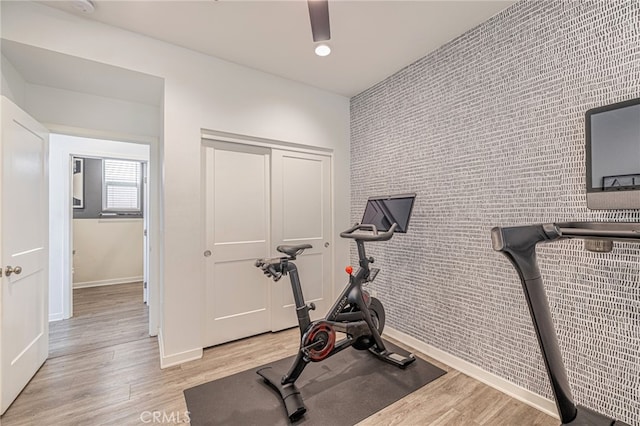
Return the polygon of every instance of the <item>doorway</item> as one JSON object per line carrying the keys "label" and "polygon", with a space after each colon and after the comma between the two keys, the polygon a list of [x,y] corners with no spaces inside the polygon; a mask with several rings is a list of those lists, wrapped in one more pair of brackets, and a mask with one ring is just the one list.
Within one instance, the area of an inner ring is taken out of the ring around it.
{"label": "doorway", "polygon": [[[73,308],[74,227],[73,210],[74,197],[73,190],[73,170],[78,170],[77,159],[84,159],[84,172],[90,161],[98,161],[100,181],[103,173],[102,159],[121,160],[131,160],[141,165],[141,177],[146,169],[154,170],[150,159],[151,143],[135,143],[55,134],[51,134],[50,187],[51,200],[50,205],[50,239],[52,247],[50,261],[50,291],[49,306],[51,321],[69,319],[74,315]],[[139,226],[143,242],[140,249],[144,264],[148,265],[150,260],[149,227],[150,205],[148,201],[149,189],[152,176],[147,176],[146,180],[141,181],[143,195],[140,200],[144,213],[137,218],[124,216],[116,217],[108,217],[112,212],[102,209],[102,197],[98,196],[99,205],[97,216],[91,220],[91,224],[83,223],[82,228],[98,229],[102,236],[87,239],[81,244],[84,257],[100,261],[109,266],[108,262],[104,262],[108,252],[100,254],[105,248],[103,242],[105,236],[115,237],[114,226],[123,227]],[[157,302],[153,296],[155,283],[149,279],[148,267],[143,266],[140,273],[128,274],[125,280],[104,276],[94,279],[83,278],[75,281],[88,289],[94,287],[117,284],[135,279],[140,281],[140,300],[148,301],[148,313],[144,327],[146,336],[157,334],[157,325],[152,323],[154,314],[157,313]],[[87,187],[88,182],[84,178],[84,191],[81,203],[89,202],[90,195],[95,196],[96,190]],[[85,272],[93,267],[90,262],[84,267]],[[143,283],[147,284],[147,292],[143,295]]]}
{"label": "doorway", "polygon": [[72,283],[74,289],[148,281],[144,275],[145,204],[146,192],[144,188],[144,171],[146,163],[137,160],[83,157],[74,156],[72,160],[73,165],[72,180],[73,203],[72,208],[73,224],[72,229]]}

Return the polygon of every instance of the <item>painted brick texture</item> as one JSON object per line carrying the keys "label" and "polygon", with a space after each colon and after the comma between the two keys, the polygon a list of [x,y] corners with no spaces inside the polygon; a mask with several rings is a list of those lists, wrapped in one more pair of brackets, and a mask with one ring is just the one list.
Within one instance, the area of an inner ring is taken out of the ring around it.
{"label": "painted brick texture", "polygon": [[[491,249],[490,232],[491,227],[543,222],[578,221],[640,221],[639,210],[593,211],[586,209],[584,151],[584,112],[595,107],[640,96],[640,0],[560,1],[524,0],[362,93],[351,99],[351,184],[353,221],[359,221],[368,196],[409,192],[418,193],[409,232],[385,243],[369,244],[367,248],[382,271],[372,285],[385,305],[388,325],[550,399],[551,393],[518,277],[505,257]],[[583,251],[582,241],[563,241],[538,248],[539,261],[573,392],[578,403],[633,424],[640,424],[640,245],[617,243],[612,253],[598,254]]]}

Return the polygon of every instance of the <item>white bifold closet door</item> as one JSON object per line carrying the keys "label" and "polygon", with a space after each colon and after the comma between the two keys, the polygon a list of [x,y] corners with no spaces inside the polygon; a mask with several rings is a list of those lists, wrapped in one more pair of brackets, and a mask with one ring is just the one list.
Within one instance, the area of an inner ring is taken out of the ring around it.
{"label": "white bifold closet door", "polygon": [[[314,248],[305,250],[304,254],[295,261],[299,274],[306,302],[316,304],[316,310],[310,312],[312,319],[323,317],[332,304],[332,243],[331,174],[330,157],[313,154],[273,150],[272,155],[272,217],[273,257],[278,255],[274,248],[280,245],[310,244]],[[272,330],[275,331],[297,325],[297,318],[290,283],[288,277],[279,281],[272,286]]]}
{"label": "white bifold closet door", "polygon": [[217,142],[204,148],[205,161],[206,221],[205,273],[206,299],[205,347],[297,325],[288,276],[276,283],[265,277],[254,265],[255,259],[280,256],[275,247],[282,244],[313,244],[313,249],[307,250],[297,261],[307,302],[314,302],[318,308],[311,317],[321,317],[331,304],[331,169],[329,156],[285,151],[232,143]]}
{"label": "white bifold closet door", "polygon": [[258,268],[254,267],[255,259],[269,257],[270,154],[268,149],[232,144],[216,143],[215,147],[206,147],[206,216],[207,240],[206,249],[212,253],[209,257],[205,251],[206,273],[206,304],[205,347],[260,333],[270,330],[271,313],[268,287],[264,284],[266,279]]}

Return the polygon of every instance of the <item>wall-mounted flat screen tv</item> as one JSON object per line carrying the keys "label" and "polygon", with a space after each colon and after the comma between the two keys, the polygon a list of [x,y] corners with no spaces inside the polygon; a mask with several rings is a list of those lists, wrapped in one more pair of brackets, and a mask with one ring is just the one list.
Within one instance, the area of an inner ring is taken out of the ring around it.
{"label": "wall-mounted flat screen tv", "polygon": [[388,231],[393,223],[398,223],[395,232],[406,233],[408,228],[416,193],[399,195],[379,197],[372,197],[368,199],[361,223],[366,224],[375,225],[377,230],[383,232]]}
{"label": "wall-mounted flat screen tv", "polygon": [[640,209],[640,98],[591,109],[586,112],[586,171],[587,207],[591,209]]}

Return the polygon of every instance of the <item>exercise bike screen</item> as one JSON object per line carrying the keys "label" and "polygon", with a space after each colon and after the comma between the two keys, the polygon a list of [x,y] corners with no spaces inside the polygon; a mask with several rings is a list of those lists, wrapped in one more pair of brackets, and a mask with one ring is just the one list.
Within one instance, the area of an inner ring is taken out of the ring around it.
{"label": "exercise bike screen", "polygon": [[395,232],[406,233],[408,228],[410,218],[415,198],[415,194],[387,197],[373,197],[368,200],[361,223],[375,225],[378,231],[387,232],[393,223],[398,223]]}

